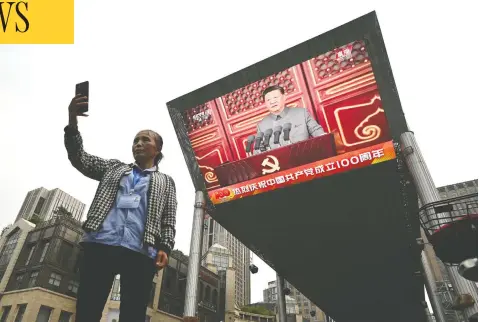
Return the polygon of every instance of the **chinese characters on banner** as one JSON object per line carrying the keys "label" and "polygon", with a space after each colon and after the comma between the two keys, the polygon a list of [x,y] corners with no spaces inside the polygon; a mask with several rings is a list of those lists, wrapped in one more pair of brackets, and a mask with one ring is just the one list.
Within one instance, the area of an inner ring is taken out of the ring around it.
{"label": "chinese characters on banner", "polygon": [[290,185],[304,182],[338,173],[343,172],[394,159],[396,157],[392,141],[391,141],[344,154],[331,158],[312,163],[292,169],[278,172],[270,175],[233,185],[227,188],[221,188],[208,192],[212,202],[216,204],[242,198],[247,196],[254,195]]}

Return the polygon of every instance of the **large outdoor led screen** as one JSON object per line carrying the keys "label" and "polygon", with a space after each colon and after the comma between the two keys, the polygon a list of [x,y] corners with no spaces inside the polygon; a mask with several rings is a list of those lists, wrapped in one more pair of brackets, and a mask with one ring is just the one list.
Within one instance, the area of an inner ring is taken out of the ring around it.
{"label": "large outdoor led screen", "polygon": [[279,70],[274,74],[182,112],[185,127],[208,192],[213,203],[217,204],[262,193],[295,184],[375,164],[395,158],[393,145],[379,90],[364,41],[358,40],[330,50],[284,70]]}

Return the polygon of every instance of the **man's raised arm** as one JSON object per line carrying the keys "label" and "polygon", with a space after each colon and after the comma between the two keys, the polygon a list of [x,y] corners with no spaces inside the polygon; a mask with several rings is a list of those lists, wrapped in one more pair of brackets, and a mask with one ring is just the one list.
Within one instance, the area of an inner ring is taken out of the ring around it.
{"label": "man's raised arm", "polygon": [[64,130],[64,141],[68,156],[69,159],[72,165],[83,174],[88,177],[95,180],[100,181],[108,168],[114,163],[119,161],[113,160],[106,160],[89,154],[84,151],[82,138],[78,129],[77,116],[89,116],[79,112],[79,109],[87,105],[87,98],[77,95],[72,100],[69,106],[69,123]]}

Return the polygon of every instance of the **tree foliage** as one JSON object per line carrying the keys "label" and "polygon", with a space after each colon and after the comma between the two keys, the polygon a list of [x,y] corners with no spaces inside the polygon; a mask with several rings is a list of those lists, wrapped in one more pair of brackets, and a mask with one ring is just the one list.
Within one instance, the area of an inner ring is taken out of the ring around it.
{"label": "tree foliage", "polygon": [[73,218],[73,214],[64,207],[62,206],[60,206],[55,210],[52,212],[58,217],[66,217]]}
{"label": "tree foliage", "polygon": [[41,218],[38,215],[34,214],[33,214],[29,221],[34,224],[36,225],[41,222]]}

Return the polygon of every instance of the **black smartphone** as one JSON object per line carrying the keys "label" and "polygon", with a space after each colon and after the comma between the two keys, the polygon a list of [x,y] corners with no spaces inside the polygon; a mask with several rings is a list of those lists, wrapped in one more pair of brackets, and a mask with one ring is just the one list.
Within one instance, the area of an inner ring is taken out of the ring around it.
{"label": "black smartphone", "polygon": [[[89,102],[89,81],[87,81],[80,83],[76,84],[76,88],[75,95],[77,95],[79,94],[87,97],[87,101]],[[88,105],[83,108],[80,110],[79,111],[80,113],[84,113],[88,112]]]}

